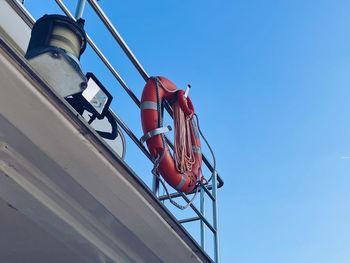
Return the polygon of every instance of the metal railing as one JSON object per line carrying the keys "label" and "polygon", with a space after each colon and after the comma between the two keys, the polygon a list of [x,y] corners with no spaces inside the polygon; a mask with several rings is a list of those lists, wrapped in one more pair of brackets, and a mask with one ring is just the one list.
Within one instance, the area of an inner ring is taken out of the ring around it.
{"label": "metal railing", "polygon": [[[218,216],[218,204],[217,189],[223,186],[224,182],[203,153],[203,162],[212,174],[212,180],[210,185],[204,185],[199,192],[200,204],[199,209],[191,202],[188,196],[196,193],[185,194],[180,192],[174,192],[167,195],[159,195],[159,183],[155,175],[153,181],[153,191],[159,201],[165,202],[170,199],[181,198],[186,202],[190,204],[189,206],[195,214],[195,216],[178,220],[182,225],[190,222],[199,221],[200,225],[200,238],[199,242],[203,251],[207,251],[206,232],[206,228],[212,232],[213,236],[213,259],[215,263],[219,263],[219,239]],[[69,17],[75,20],[82,17],[86,3],[88,2],[96,14],[100,19],[132,63],[138,72],[145,81],[149,80],[149,75],[142,66],[110,20],[99,5],[96,0],[78,0],[75,15],[74,17],[62,0],[55,0],[60,9]],[[138,107],[140,107],[140,101],[133,91],[129,87],[89,35],[87,33],[87,41],[93,50],[129,96]],[[126,124],[116,113],[112,112],[114,118],[119,125],[128,136],[148,159],[154,164],[154,161],[146,148],[140,143],[139,139]],[[206,196],[212,203],[212,225],[209,221],[205,211],[206,203]],[[165,107],[171,118],[173,114],[170,105],[166,103]],[[169,138],[165,136],[167,142],[171,149],[175,148]]]}

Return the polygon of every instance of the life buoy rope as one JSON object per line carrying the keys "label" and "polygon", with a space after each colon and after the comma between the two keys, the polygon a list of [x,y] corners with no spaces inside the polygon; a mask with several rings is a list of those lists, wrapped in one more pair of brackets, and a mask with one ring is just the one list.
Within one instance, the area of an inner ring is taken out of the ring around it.
{"label": "life buoy rope", "polygon": [[174,115],[174,158],[176,163],[176,167],[179,172],[184,173],[192,170],[193,165],[196,161],[193,151],[192,140],[192,133],[194,132],[192,128],[192,115],[191,117],[185,114],[177,100],[173,105]]}
{"label": "life buoy rope", "polygon": [[[141,118],[144,135],[141,139],[142,142],[146,141],[149,150],[151,155],[155,161],[155,169],[160,173],[167,183],[179,191],[187,193],[191,192],[202,182],[203,178],[201,168],[202,159],[198,129],[196,123],[193,118],[194,112],[193,105],[189,97],[185,98],[183,90],[178,90],[174,83],[163,77],[153,77],[148,80],[143,91],[141,101]],[[174,154],[174,159],[164,139],[164,131],[170,130],[162,126],[162,113],[163,109],[162,105],[164,100],[171,101],[175,101],[172,107],[174,112],[175,143]]]}

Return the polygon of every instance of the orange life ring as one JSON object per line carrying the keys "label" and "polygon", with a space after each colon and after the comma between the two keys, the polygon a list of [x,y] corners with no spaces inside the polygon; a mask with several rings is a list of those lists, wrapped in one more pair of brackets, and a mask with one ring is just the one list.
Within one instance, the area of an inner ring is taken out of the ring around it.
{"label": "orange life ring", "polygon": [[[189,97],[184,98],[184,90],[178,90],[175,84],[169,80],[163,77],[152,77],[147,82],[143,90],[141,101],[141,116],[142,126],[144,134],[143,139],[146,142],[151,155],[155,159],[160,156],[163,156],[160,161],[158,168],[158,170],[167,183],[179,191],[188,193],[194,190],[197,184],[202,178],[201,165],[202,161],[201,146],[199,136],[198,128],[196,123],[192,117],[194,113],[194,107]],[[168,147],[162,138],[165,129],[161,125],[160,120],[163,109],[162,103],[164,99],[169,102],[177,100],[182,110],[191,120],[192,128],[193,132],[191,133],[192,151],[195,160],[191,170],[184,173],[179,172],[174,159]]]}

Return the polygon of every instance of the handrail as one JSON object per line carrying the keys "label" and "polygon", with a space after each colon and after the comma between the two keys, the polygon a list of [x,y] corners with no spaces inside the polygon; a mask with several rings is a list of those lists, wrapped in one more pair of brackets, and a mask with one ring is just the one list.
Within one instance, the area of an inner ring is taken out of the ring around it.
{"label": "handrail", "polygon": [[[224,182],[214,169],[213,165],[209,161],[202,153],[203,161],[207,167],[213,174],[211,185],[204,186],[201,191],[201,206],[200,210],[194,205],[184,193],[177,192],[173,193],[166,197],[162,196],[158,197],[158,200],[163,201],[172,198],[182,197],[190,206],[192,210],[197,216],[191,218],[179,220],[179,223],[185,223],[200,220],[201,224],[201,245],[203,250],[205,247],[204,243],[205,238],[204,233],[204,225],[206,225],[214,235],[214,262],[219,263],[218,217],[217,204],[217,189],[223,186]],[[138,71],[145,81],[149,80],[149,76],[111,22],[95,0],[87,0],[101,20]],[[90,37],[91,36],[87,35],[87,40],[89,44],[101,60],[106,66],[137,106],[140,107],[140,101],[115,69]],[[149,152],[119,116],[112,111],[112,115],[116,121],[138,147],[153,164],[154,162]],[[206,193],[213,203],[213,224],[209,223],[205,216],[204,203],[204,193]],[[75,18],[61,0],[54,0],[67,16],[75,20]],[[165,107],[172,118],[173,116],[172,109],[168,103],[165,103]],[[166,141],[171,148],[174,149],[174,145],[169,138],[165,136]],[[78,13],[82,13],[81,9]],[[208,191],[212,189],[212,193]]]}
{"label": "handrail", "polygon": [[[174,199],[175,198],[181,197],[181,193],[179,192],[175,192],[168,195],[163,195],[158,197],[159,200],[162,201],[168,200],[170,198]],[[215,201],[215,199],[212,194],[212,193],[209,192],[209,190],[212,190],[212,185],[207,186],[205,185],[202,186],[203,191],[205,191],[209,198],[213,201]],[[192,192],[189,194],[193,194],[196,192]]]}
{"label": "handrail", "polygon": [[[120,84],[123,88],[128,94],[138,107],[141,105],[140,101],[136,95],[131,90],[126,83],[114,68],[102,52],[93,41],[90,36],[86,33],[88,43],[100,58],[102,61],[110,71]],[[56,3],[67,16],[74,20],[76,20],[74,16],[72,15],[68,9],[63,3],[61,0],[55,0]]]}
{"label": "handrail", "polygon": [[117,30],[108,18],[107,16],[95,0],[88,0],[88,1],[97,14],[110,32],[115,39],[123,50],[134,65],[138,71],[145,81],[147,81],[150,77],[141,64],[137,59]]}
{"label": "handrail", "polygon": [[[107,16],[95,0],[87,0],[96,13],[119,45],[133,64],[145,81],[148,81],[149,75],[145,70],[141,64],[131,50]],[[203,153],[203,161],[211,172],[215,172],[213,166]],[[167,102],[164,106],[172,118],[173,116],[172,109]],[[220,188],[224,183],[221,177],[218,174],[218,181],[219,183],[218,188]],[[170,143],[172,148],[173,148],[171,141],[167,139],[167,143]]]}
{"label": "handrail", "polygon": [[[139,108],[140,106],[140,102],[136,95],[131,90],[126,83],[114,68],[102,52],[93,41],[87,33],[87,40],[89,44],[109,70],[114,75],[117,80],[132,99]],[[134,142],[153,163],[153,160],[149,153],[134,134],[120,118],[113,112],[113,115],[118,123]],[[54,0],[58,5],[67,16],[75,20],[75,18],[61,0]],[[174,149],[174,145],[169,138],[165,136],[165,138],[171,149]],[[212,165],[209,162],[207,166],[212,173],[214,170]],[[175,197],[181,196],[178,192],[171,195]],[[206,189],[205,189],[211,199],[213,200],[211,193]],[[219,181],[218,188],[220,188],[224,183]],[[209,190],[213,189],[209,185]],[[207,160],[205,158],[204,162]]]}
{"label": "handrail", "polygon": [[[140,108],[140,101],[138,98],[128,86],[121,76],[118,73],[105,56],[93,41],[87,33],[87,40],[90,45],[106,66],[135,103]],[[121,46],[124,51],[128,57],[141,74],[142,75],[147,77],[146,81],[149,79],[148,75],[140,63],[117,31],[108,18],[105,18],[105,23],[109,24],[109,30],[113,30],[115,31],[110,31],[113,35],[117,41],[120,46],[125,44],[124,48]],[[63,4],[62,0],[54,0],[58,5],[67,16],[75,20],[75,18],[70,12],[67,7]],[[202,154],[203,160],[210,172],[214,173],[214,169],[212,165],[208,160],[204,154]],[[88,0],[89,3],[93,2],[99,12],[105,16],[106,16],[97,3],[93,0]],[[218,173],[218,188],[222,187],[224,183],[222,179]],[[174,148],[173,144],[169,138],[165,136],[166,141],[173,150]],[[166,108],[172,118],[172,111],[169,105],[167,103]],[[135,59],[131,59],[132,56]]]}
{"label": "handrail", "polygon": [[[170,194],[170,198],[182,197],[187,203],[189,203],[192,210],[197,216],[183,219],[178,219],[178,222],[182,224],[199,220],[200,222],[200,231],[201,235],[200,240],[200,244],[203,250],[205,250],[205,225],[214,235],[214,262],[219,263],[219,246],[218,235],[219,231],[217,221],[217,195],[216,190],[222,186],[224,182],[220,183],[220,177],[214,172],[213,177],[212,185],[207,185],[202,188],[200,192],[200,209],[190,202],[189,198],[185,194],[177,192]],[[87,40],[92,48],[128,94],[137,106],[139,106],[140,102],[138,98],[128,86],[101,51],[89,36],[87,36]],[[114,118],[119,125],[139,148],[152,163],[153,160],[147,149],[142,145],[137,137],[129,128],[118,115],[111,110],[111,112]],[[204,193],[210,198],[213,203],[213,224],[210,223],[205,216]],[[66,7],[61,0],[55,0],[58,5],[67,16],[73,19],[75,19]],[[210,171],[214,171],[213,167],[203,156],[204,162]],[[158,196],[158,201],[163,201],[169,199],[169,196]],[[166,108],[172,117],[172,111],[169,105],[166,105]],[[167,142],[172,149],[173,147],[172,142],[166,137]],[[34,24],[35,21],[28,12],[28,15]],[[82,2],[91,0],[79,0]],[[20,0],[13,0],[16,2]],[[219,182],[217,183],[217,178]],[[132,56],[135,56],[131,53]],[[212,190],[212,193],[209,191]]]}

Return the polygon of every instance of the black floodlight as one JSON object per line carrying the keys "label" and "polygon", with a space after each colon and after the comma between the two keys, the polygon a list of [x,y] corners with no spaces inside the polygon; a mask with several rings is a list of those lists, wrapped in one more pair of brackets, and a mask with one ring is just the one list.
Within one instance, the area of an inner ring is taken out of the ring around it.
{"label": "black floodlight", "polygon": [[102,84],[95,76],[93,73],[89,72],[86,76],[88,80],[86,89],[81,93],[84,98],[89,104],[89,111],[99,119],[103,119],[106,114],[108,110],[111,103],[113,97],[112,96]]}
{"label": "black floodlight", "polygon": [[112,129],[111,132],[107,132],[96,130],[97,133],[102,137],[106,139],[113,140],[118,136],[118,129],[117,124],[112,113],[109,109],[113,97],[96,77],[93,73],[90,72],[86,74],[87,81],[83,91],[74,95],[66,97],[66,99],[77,112],[82,116],[86,110],[88,113],[88,123],[91,124],[97,119],[101,120],[106,118],[110,124]]}

